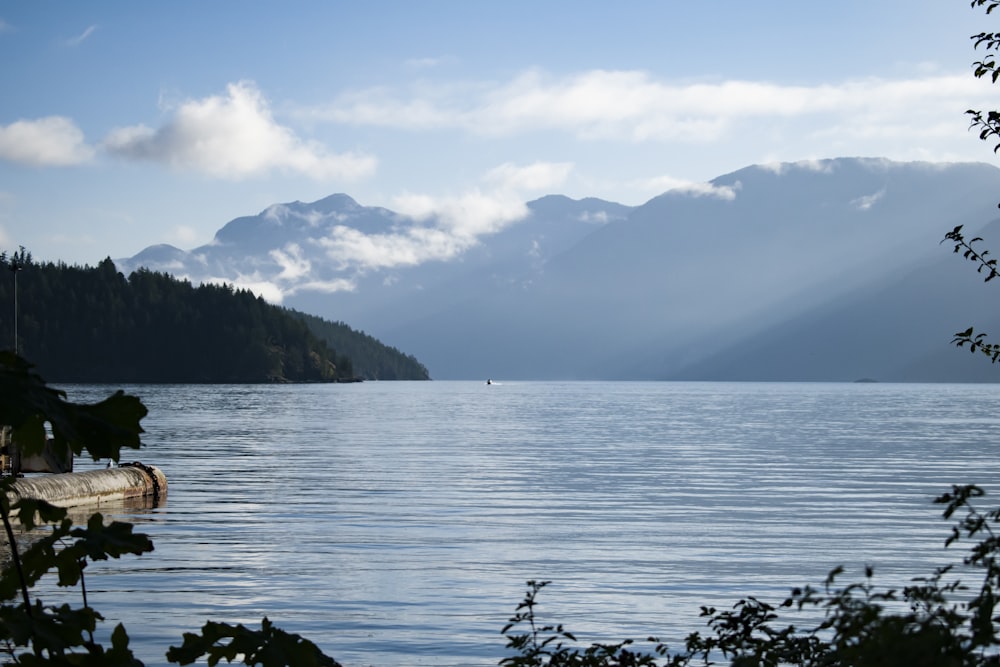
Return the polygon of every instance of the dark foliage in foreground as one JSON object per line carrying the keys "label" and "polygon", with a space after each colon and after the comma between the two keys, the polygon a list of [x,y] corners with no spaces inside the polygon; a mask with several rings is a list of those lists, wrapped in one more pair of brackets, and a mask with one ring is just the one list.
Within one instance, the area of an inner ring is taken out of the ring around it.
{"label": "dark foliage in foreground", "polygon": [[[9,491],[17,478],[0,478],[0,512],[10,558],[0,574],[0,652],[5,664],[35,666],[138,667],[144,664],[133,656],[126,630],[120,623],[112,630],[109,647],[96,642],[93,634],[104,617],[88,604],[84,575],[89,562],[149,553],[154,549],[147,535],[134,533],[132,524],[118,521],[107,523],[99,512],[92,515],[85,527],[74,526],[64,510],[43,501],[19,499]],[[145,408],[137,397],[118,392],[96,404],[79,404],[67,401],[64,392],[49,387],[25,360],[8,351],[0,353],[0,422],[13,428],[13,439],[25,455],[37,454],[44,448],[48,430],[57,444],[67,444],[75,454],[118,460],[123,448],[139,449]],[[170,648],[169,661],[186,665],[206,657],[210,666],[223,660],[267,667],[336,667],[339,663],[324,655],[313,642],[275,627],[264,618],[260,630],[208,621],[200,634],[186,633],[181,646]],[[81,607],[46,605],[32,595],[32,586],[48,573],[55,573],[59,586],[81,588]],[[43,532],[25,548],[19,545],[15,532],[15,521],[26,530],[37,528]]]}
{"label": "dark foliage in foreground", "polygon": [[[578,646],[573,634],[561,625],[541,624],[536,598],[547,582],[529,582],[527,594],[503,631],[509,653],[499,664],[511,667],[610,667],[730,664],[739,666],[928,665],[980,666],[999,665],[996,603],[1000,595],[1000,510],[984,512],[975,504],[984,493],[977,486],[957,486],[939,498],[946,519],[956,521],[945,545],[967,542],[972,546],[956,568],[945,567],[899,591],[876,589],[870,569],[864,581],[843,586],[836,582],[842,570],[834,569],[820,587],[798,587],[777,605],[746,597],[728,609],[702,608],[708,630],[690,634],[682,646],[672,648],[652,637],[641,645],[631,640]],[[0,651],[8,664],[137,666],[125,627],[119,624],[110,634],[110,647],[94,641],[94,632],[104,618],[86,600],[85,573],[89,561],[151,553],[154,545],[127,522],[106,523],[100,514],[91,515],[86,527],[74,526],[63,510],[38,500],[17,500],[7,492],[14,479],[0,479],[0,514],[10,547],[10,563],[0,575]],[[139,449],[145,408],[138,398],[119,392],[96,404],[69,403],[63,392],[50,388],[25,360],[9,352],[0,352],[0,422],[13,427],[13,437],[27,455],[41,450],[48,434],[78,455],[118,460],[123,448]],[[199,633],[185,633],[182,644],[169,649],[168,660],[177,664],[235,662],[251,665],[332,667],[339,664],[306,638],[283,631],[264,618],[259,629],[208,620]],[[82,606],[48,606],[31,596],[34,583],[53,572],[60,586],[80,586]],[[26,548],[17,547],[13,517],[24,527],[47,531]],[[967,587],[960,578],[967,575],[972,579]]]}
{"label": "dark foliage in foreground", "polygon": [[[978,486],[956,486],[935,501],[945,506],[944,518],[957,519],[946,545],[968,540],[971,547],[956,568],[946,566],[900,590],[878,588],[873,582],[874,571],[867,567],[865,580],[847,585],[837,584],[843,568],[835,568],[820,587],[794,588],[785,600],[772,604],[748,596],[727,609],[701,608],[709,631],[691,633],[677,650],[651,637],[643,647],[631,640],[578,647],[574,635],[560,625],[539,624],[536,595],[549,583],[530,581],[527,595],[503,631],[514,654],[499,663],[512,667],[631,667],[635,665],[685,667],[693,665],[731,664],[735,667],[796,666],[968,667],[1000,665],[996,604],[1000,593],[1000,539],[995,529],[1000,523],[1000,510],[982,512],[974,502],[984,494]],[[972,575],[972,585],[963,584],[959,571]]]}

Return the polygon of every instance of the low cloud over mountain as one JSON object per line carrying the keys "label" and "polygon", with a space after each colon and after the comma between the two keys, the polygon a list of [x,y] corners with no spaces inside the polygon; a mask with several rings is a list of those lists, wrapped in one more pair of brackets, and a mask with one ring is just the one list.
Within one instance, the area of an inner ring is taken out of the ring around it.
{"label": "low cloud over mountain", "polygon": [[247,287],[276,302],[352,325],[422,360],[435,378],[578,378],[830,380],[928,380],[991,379],[989,363],[948,346],[953,333],[990,314],[990,286],[939,241],[958,223],[972,232],[995,220],[1000,193],[1000,170],[985,164],[894,163],[881,159],[844,159],[751,166],[701,185],[682,184],[636,208],[600,200],[549,196],[530,202],[470,197],[443,205],[400,200],[398,210],[363,206],[342,193],[311,203],[277,204],[254,216],[236,218],[220,229],[212,243],[189,251],[158,245],[115,263],[126,273],[141,266],[200,281],[223,281]]}

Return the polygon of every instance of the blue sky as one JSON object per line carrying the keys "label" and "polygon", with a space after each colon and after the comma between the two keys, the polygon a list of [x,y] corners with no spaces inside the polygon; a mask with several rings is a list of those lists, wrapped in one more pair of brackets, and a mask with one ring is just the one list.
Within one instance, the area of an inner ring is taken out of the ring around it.
{"label": "blue sky", "polygon": [[996,108],[999,89],[973,78],[971,34],[1000,26],[964,0],[879,0],[723,2],[459,1],[395,2],[180,2],[16,2],[0,6],[0,249],[26,246],[38,259],[94,264],[106,257],[127,257],[156,242],[188,249],[207,243],[222,224],[279,202],[312,201],[339,192],[425,220],[437,212],[446,223],[481,235],[520,218],[524,202],[549,193],[598,197],[634,206],[676,186],[702,191],[706,181],[750,164],[854,156],[936,161],[994,161],[991,149],[967,129],[966,108]]}

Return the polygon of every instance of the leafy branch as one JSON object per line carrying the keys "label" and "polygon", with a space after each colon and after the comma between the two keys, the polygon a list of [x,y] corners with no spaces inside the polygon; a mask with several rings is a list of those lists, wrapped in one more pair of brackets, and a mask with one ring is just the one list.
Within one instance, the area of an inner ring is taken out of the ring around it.
{"label": "leafy branch", "polygon": [[222,658],[231,663],[238,660],[247,665],[260,665],[264,667],[340,667],[339,663],[323,654],[316,645],[298,635],[289,633],[277,628],[265,617],[262,621],[260,630],[252,630],[241,624],[235,625],[210,621],[203,626],[201,635],[185,632],[182,647],[171,647],[167,653],[168,661],[183,665],[191,664],[207,655],[207,663],[210,667],[218,664]]}
{"label": "leafy branch", "polygon": [[[973,63],[973,74],[978,78],[989,77],[994,84],[1000,79],[1000,70],[997,65],[997,53],[1000,49],[1000,33],[988,32],[982,32],[971,37],[975,50],[983,47],[986,53],[982,59]],[[980,140],[988,140],[992,137],[1000,137],[1000,112],[993,110],[985,112],[971,109],[966,111],[967,115],[971,116],[970,129],[978,129]],[[987,15],[991,14],[1000,3],[995,0],[972,0],[971,4],[973,8],[984,7]],[[994,153],[1000,151],[1000,141],[994,147]]]}
{"label": "leafy branch", "polygon": [[[983,241],[981,237],[977,237],[967,240],[962,231],[964,225],[959,225],[946,234],[941,243],[948,241],[954,243],[954,253],[961,254],[966,259],[976,264],[978,273],[985,274],[984,282],[988,282],[997,277],[1000,273],[997,268],[997,258],[989,258],[990,250],[978,250],[975,245]],[[976,333],[974,327],[970,327],[963,331],[955,333],[952,342],[959,347],[967,346],[972,353],[980,352],[989,357],[994,364],[1000,359],[1000,344],[989,342],[986,332]]]}

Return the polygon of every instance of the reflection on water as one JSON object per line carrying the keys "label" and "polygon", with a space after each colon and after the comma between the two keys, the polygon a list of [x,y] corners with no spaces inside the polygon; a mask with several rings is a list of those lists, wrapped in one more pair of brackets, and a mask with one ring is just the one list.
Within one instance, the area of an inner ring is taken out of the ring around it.
{"label": "reflection on water", "polygon": [[[66,517],[76,526],[86,526],[91,516],[96,513],[102,514],[105,524],[115,520],[122,520],[133,524],[136,532],[140,532],[142,524],[154,520],[154,510],[166,507],[166,496],[158,497],[148,495],[140,497],[118,498],[88,505],[77,505],[66,508]],[[20,523],[16,514],[11,517],[11,522],[19,548],[22,552],[36,540],[51,533],[51,528],[44,524],[27,531]],[[11,562],[8,539],[5,531],[0,530],[0,567],[7,567]]]}
{"label": "reflection on water", "polygon": [[166,509],[167,503],[167,496],[157,497],[147,495],[142,497],[124,498],[103,501],[99,504],[75,506],[67,508],[67,515],[76,525],[85,525],[92,514],[99,511],[104,517],[112,519],[121,518],[135,524],[151,521],[155,517],[154,510]]}
{"label": "reflection on water", "polygon": [[[255,624],[265,615],[287,631],[304,634],[345,665],[491,665],[504,654],[500,630],[522,597],[527,579],[553,579],[541,598],[541,614],[566,626],[585,642],[657,635],[672,642],[701,627],[700,604],[728,605],[746,594],[780,601],[792,586],[820,582],[834,565],[875,566],[879,581],[904,583],[950,560],[941,547],[947,532],[930,500],[953,483],[976,482],[995,489],[1000,467],[995,451],[999,389],[994,386],[644,383],[510,383],[487,387],[478,381],[287,386],[127,386],[150,407],[141,459],[162,468],[170,482],[170,503],[149,509],[117,508],[107,515],[135,521],[156,543],[153,554],[96,564],[87,574],[91,601],[113,624],[124,620],[138,656],[149,665],[165,664],[164,650],[208,619]],[[71,399],[103,398],[111,388],[69,387]]]}

